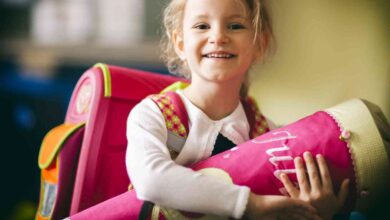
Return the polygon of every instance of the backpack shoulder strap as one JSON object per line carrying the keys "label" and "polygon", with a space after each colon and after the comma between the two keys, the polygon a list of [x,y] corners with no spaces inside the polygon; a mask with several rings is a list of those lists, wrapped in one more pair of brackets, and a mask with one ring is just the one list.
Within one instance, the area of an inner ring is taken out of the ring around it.
{"label": "backpack shoulder strap", "polygon": [[170,91],[164,92],[166,93],[155,95],[151,95],[150,97],[157,105],[162,113],[165,120],[166,125],[168,132],[167,143],[168,149],[173,160],[177,158],[187,138],[188,133],[189,129],[189,125],[188,114],[181,98],[176,92]]}
{"label": "backpack shoulder strap", "polygon": [[153,95],[152,94],[151,98],[157,105],[161,111],[164,117],[166,124],[168,130],[177,135],[186,138],[188,130],[188,115],[184,105],[179,95],[175,92],[170,91],[163,94]]}
{"label": "backpack shoulder strap", "polygon": [[250,131],[249,135],[251,139],[252,139],[261,135],[269,131],[270,129],[265,117],[261,113],[256,102],[252,97],[248,96],[247,97],[246,99],[242,99],[242,103],[248,122],[250,126]]}

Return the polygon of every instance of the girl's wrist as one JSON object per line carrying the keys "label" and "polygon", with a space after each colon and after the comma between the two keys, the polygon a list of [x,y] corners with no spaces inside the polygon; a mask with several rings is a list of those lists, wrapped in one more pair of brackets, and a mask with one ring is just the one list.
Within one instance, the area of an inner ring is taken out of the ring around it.
{"label": "girl's wrist", "polygon": [[264,196],[257,195],[252,192],[250,192],[247,205],[245,211],[244,216],[245,216],[249,217],[254,215],[259,212],[259,207],[260,207],[264,206],[262,197]]}
{"label": "girl's wrist", "polygon": [[244,214],[244,216],[250,216],[251,212],[254,208],[255,204],[254,203],[253,195],[254,196],[252,192],[250,192],[248,199],[248,200]]}

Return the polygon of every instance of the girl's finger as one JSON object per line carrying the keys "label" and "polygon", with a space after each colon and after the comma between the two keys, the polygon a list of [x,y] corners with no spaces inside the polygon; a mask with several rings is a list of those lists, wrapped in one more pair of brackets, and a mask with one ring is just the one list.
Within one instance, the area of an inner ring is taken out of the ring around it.
{"label": "girl's finger", "polygon": [[290,180],[287,174],[283,173],[281,175],[281,180],[287,192],[292,198],[297,199],[299,198],[299,191]]}
{"label": "girl's finger", "polygon": [[341,185],[340,190],[337,196],[338,203],[339,203],[341,207],[345,202],[347,198],[349,191],[349,185],[350,181],[349,179],[345,179],[345,181],[344,179]]}
{"label": "girl's finger", "polygon": [[297,156],[294,160],[295,167],[296,169],[296,173],[298,181],[299,187],[302,193],[308,194],[310,190],[310,186],[306,175],[305,169],[302,158],[298,157]]}
{"label": "girl's finger", "polygon": [[316,163],[313,158],[310,152],[305,152],[303,155],[304,157],[307,169],[311,187],[311,190],[320,190],[321,188],[321,180],[318,171]]}
{"label": "girl's finger", "polygon": [[333,186],[329,170],[326,162],[324,157],[320,154],[316,156],[319,169],[321,177],[323,187],[328,190],[332,192],[333,192]]}

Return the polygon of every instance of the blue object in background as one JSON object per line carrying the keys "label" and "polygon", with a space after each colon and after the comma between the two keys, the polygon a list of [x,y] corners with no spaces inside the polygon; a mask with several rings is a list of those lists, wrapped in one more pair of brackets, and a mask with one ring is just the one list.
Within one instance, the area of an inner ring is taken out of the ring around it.
{"label": "blue object in background", "polygon": [[357,212],[352,212],[350,216],[350,220],[367,220],[366,216],[361,213]]}
{"label": "blue object in background", "polygon": [[16,125],[21,128],[25,130],[32,130],[34,127],[36,123],[36,118],[34,114],[33,110],[26,105],[22,104],[19,104],[15,106],[14,113],[13,117]]}

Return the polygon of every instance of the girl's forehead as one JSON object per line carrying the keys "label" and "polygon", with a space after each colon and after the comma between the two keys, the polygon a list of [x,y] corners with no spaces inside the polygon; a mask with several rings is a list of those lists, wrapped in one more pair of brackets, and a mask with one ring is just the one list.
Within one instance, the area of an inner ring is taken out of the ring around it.
{"label": "girl's forehead", "polygon": [[185,17],[189,18],[204,17],[216,16],[233,17],[239,17],[248,18],[248,9],[246,5],[245,1],[241,0],[186,0],[185,13]]}

